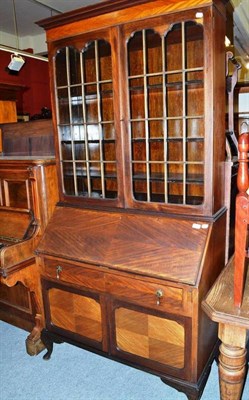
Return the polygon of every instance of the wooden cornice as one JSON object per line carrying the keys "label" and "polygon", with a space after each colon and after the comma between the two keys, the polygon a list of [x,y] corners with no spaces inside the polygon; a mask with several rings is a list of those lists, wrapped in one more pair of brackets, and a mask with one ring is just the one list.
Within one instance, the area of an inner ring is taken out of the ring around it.
{"label": "wooden cornice", "polygon": [[[112,12],[120,11],[121,10],[151,2],[151,3],[155,3],[155,1],[151,0],[107,0],[102,2],[84,7],[74,10],[70,11],[48,18],[37,21],[36,24],[42,27],[46,30],[64,25],[64,24],[71,23],[98,16]],[[191,6],[191,7],[205,5],[209,5],[218,3],[222,3],[225,5],[229,0],[192,0],[190,1],[186,1],[186,7]],[[176,4],[180,1],[176,0],[165,0],[165,6],[168,3]]]}

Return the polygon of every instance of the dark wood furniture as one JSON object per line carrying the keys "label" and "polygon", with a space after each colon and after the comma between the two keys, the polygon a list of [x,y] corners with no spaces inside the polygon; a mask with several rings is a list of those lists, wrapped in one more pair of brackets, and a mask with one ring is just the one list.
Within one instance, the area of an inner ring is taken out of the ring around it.
{"label": "dark wood furniture", "polygon": [[2,155],[9,156],[20,156],[53,157],[55,152],[54,147],[54,140],[52,120],[50,119],[43,119],[20,123],[8,123],[0,125],[0,131],[2,140]]}
{"label": "dark wood furniture", "polygon": [[217,328],[204,313],[201,307],[202,300],[224,266],[226,234],[225,179],[225,9],[223,1],[117,1],[104,2],[39,22],[46,30],[49,53],[56,149],[60,191],[60,201],[37,248],[37,262],[40,268],[46,324],[42,337],[48,349],[45,359],[50,357],[54,341],[67,341],[113,359],[121,361],[157,375],[166,383],[185,393],[192,400],[200,399],[217,347]]}
{"label": "dark wood furniture", "polygon": [[55,204],[58,199],[57,177],[54,157],[47,158],[43,157],[1,156],[0,161],[0,319],[31,331],[27,341],[27,350],[29,354],[37,354],[43,346],[40,340],[40,332],[44,324],[43,311],[39,281],[39,272],[35,263],[34,250],[54,209]]}
{"label": "dark wood furniture", "polygon": [[249,142],[249,133],[244,133],[239,138],[239,158],[238,187],[239,191],[236,201],[235,249],[235,254],[229,261],[225,269],[219,277],[203,302],[203,307],[210,319],[219,323],[219,336],[222,342],[220,349],[219,363],[220,391],[222,400],[240,400],[247,370],[246,352],[246,346],[248,338],[247,332],[249,329],[249,301],[248,244],[249,204],[247,191],[249,186],[248,158]]}

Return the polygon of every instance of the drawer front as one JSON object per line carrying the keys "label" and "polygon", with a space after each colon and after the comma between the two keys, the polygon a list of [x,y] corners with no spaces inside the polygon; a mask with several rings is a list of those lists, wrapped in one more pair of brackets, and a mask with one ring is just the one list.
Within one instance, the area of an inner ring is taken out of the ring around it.
{"label": "drawer front", "polygon": [[145,307],[158,308],[158,310],[174,312],[174,310],[178,312],[183,309],[183,289],[154,283],[146,282],[141,280],[128,278],[129,277],[114,276],[110,275],[106,281],[106,287],[109,293],[116,297],[119,297]]}
{"label": "drawer front", "polygon": [[45,259],[44,264],[44,268],[43,273],[48,277],[60,281],[73,284],[94,290],[95,291],[104,291],[105,287],[104,278],[104,273],[100,271],[94,271],[89,268],[83,264],[80,266],[72,264],[59,260],[55,260]]}

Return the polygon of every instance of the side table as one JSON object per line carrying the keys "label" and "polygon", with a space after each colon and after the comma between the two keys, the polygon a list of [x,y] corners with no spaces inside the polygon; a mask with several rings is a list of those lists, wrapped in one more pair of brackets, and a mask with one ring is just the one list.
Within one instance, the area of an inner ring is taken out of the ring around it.
{"label": "side table", "polygon": [[220,275],[206,297],[202,304],[204,310],[211,320],[219,324],[218,334],[221,341],[219,359],[219,374],[220,392],[221,400],[240,400],[242,395],[245,380],[247,373],[247,352],[246,347],[249,329],[249,272],[247,275],[242,305],[239,307],[234,306],[234,257],[232,257],[225,268]]}

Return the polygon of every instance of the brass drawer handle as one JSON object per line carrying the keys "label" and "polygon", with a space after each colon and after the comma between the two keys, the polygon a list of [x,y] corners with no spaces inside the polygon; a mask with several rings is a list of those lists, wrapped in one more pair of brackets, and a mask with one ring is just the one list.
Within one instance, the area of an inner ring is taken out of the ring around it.
{"label": "brass drawer handle", "polygon": [[59,279],[60,279],[60,273],[61,273],[63,269],[59,264],[56,268],[56,278]]}
{"label": "brass drawer handle", "polygon": [[164,295],[164,293],[162,289],[157,289],[155,294],[157,299],[156,303],[159,307],[160,303],[160,302]]}

